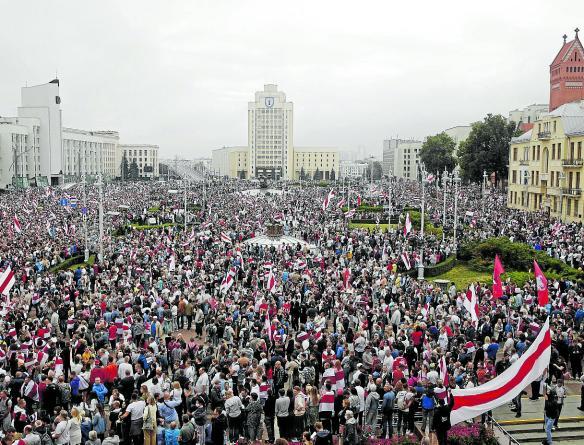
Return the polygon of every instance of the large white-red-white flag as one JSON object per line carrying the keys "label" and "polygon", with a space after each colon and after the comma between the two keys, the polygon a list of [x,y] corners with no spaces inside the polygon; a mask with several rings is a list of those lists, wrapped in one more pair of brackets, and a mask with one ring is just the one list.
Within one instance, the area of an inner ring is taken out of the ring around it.
{"label": "large white-red-white flag", "polygon": [[502,373],[493,379],[480,386],[464,389],[452,389],[451,394],[454,400],[450,416],[450,421],[452,425],[472,419],[509,402],[519,394],[527,386],[533,381],[538,379],[549,365],[551,352],[551,336],[548,318],[533,343],[521,357]]}
{"label": "large white-red-white flag", "polygon": [[403,252],[401,255],[401,259],[407,271],[411,269],[411,263],[410,258],[408,252]]}
{"label": "large white-red-white flag", "polygon": [[341,208],[345,205],[346,201],[345,198],[342,198],[337,204],[337,208]]}
{"label": "large white-red-white flag", "polygon": [[322,206],[323,211],[326,211],[335,195],[334,191],[335,190],[331,189],[324,199]]}
{"label": "large white-red-white flag", "polygon": [[15,276],[10,266],[0,275],[0,293],[4,295],[8,295],[11,289],[15,283]]}

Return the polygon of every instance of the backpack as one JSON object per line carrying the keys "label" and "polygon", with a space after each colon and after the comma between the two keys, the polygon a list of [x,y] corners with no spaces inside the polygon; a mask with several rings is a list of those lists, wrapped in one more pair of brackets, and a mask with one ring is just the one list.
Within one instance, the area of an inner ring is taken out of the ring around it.
{"label": "backpack", "polygon": [[63,385],[60,385],[61,401],[64,403],[69,403],[71,400],[71,389],[68,383]]}
{"label": "backpack", "polygon": [[435,408],[435,402],[433,397],[426,395],[424,395],[422,399],[422,408],[425,410],[431,410]]}
{"label": "backpack", "polygon": [[406,410],[406,398],[407,392],[402,390],[403,391],[398,392],[396,399],[397,403],[397,408],[400,410]]}
{"label": "backpack", "polygon": [[54,443],[50,433],[49,432],[45,427],[44,433],[40,434],[40,439],[41,445],[53,445]]}
{"label": "backpack", "polygon": [[384,413],[387,414],[388,414],[394,410],[395,404],[395,393],[394,396],[389,403],[387,403],[384,407]]}

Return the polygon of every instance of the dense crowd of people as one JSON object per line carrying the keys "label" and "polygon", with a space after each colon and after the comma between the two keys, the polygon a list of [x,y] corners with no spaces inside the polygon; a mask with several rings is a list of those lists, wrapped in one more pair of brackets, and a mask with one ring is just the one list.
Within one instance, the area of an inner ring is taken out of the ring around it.
{"label": "dense crowd of people", "polygon": [[[105,231],[103,259],[69,268],[85,247],[84,217],[88,223],[92,253],[96,249],[97,191],[88,186],[87,212],[81,211],[82,203],[61,205],[81,196],[81,188],[28,190],[0,195],[5,234],[0,241],[0,269],[15,271],[15,283],[3,296],[0,325],[0,427],[3,443],[94,445],[141,444],[216,444],[263,440],[272,443],[280,439],[317,445],[339,442],[354,445],[369,437],[390,437],[435,432],[440,443],[445,444],[449,423],[450,389],[478,386],[500,374],[525,352],[549,314],[554,331],[550,373],[531,385],[531,398],[546,396],[546,417],[557,421],[565,395],[564,378],[582,379],[582,321],[584,317],[582,284],[561,280],[549,280],[551,302],[545,309],[537,306],[533,281],[520,288],[508,279],[502,299],[491,299],[490,283],[477,284],[480,307],[479,321],[474,323],[463,305],[464,292],[453,284],[444,289],[412,276],[422,247],[424,265],[438,264],[453,252],[455,240],[428,232],[422,240],[416,227],[404,231],[407,207],[421,204],[420,186],[417,182],[395,181],[389,186],[352,185],[352,208],[358,196],[372,204],[390,205],[400,222],[398,229],[381,230],[387,210],[372,229],[350,227],[338,203],[345,196],[342,187],[325,211],[322,202],[329,190],[316,186],[288,186],[285,190],[247,193],[246,181],[222,181],[206,187],[205,202],[200,184],[185,190],[168,183],[107,184],[104,188]],[[584,232],[581,224],[567,224],[506,209],[504,197],[493,191],[483,197],[476,186],[461,186],[458,206],[460,243],[501,235],[529,244],[580,268]],[[427,186],[426,210],[432,223],[442,224],[443,189]],[[282,245],[260,237],[272,222],[281,225],[284,234],[298,239]],[[449,190],[447,224],[453,221],[453,199]],[[185,230],[183,192],[188,203]],[[513,408],[521,415],[521,397]],[[447,367],[439,367],[444,355]]]}

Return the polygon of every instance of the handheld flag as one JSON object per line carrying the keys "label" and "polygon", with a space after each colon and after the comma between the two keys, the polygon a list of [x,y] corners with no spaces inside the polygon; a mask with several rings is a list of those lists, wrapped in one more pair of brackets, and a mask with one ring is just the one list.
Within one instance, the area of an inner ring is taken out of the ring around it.
{"label": "handheld flag", "polygon": [[406,215],[405,225],[404,226],[404,234],[405,236],[409,234],[410,233],[412,228],[412,224],[410,218],[409,211]]}
{"label": "handheld flag", "polygon": [[494,261],[493,280],[493,297],[496,299],[501,298],[503,294],[503,290],[502,286],[501,275],[505,272],[502,264],[497,254]]}
{"label": "handheld flag", "polygon": [[548,304],[549,300],[549,296],[548,285],[547,280],[536,261],[534,259],[534,272],[536,281],[537,289],[538,301],[538,305],[544,307]]}

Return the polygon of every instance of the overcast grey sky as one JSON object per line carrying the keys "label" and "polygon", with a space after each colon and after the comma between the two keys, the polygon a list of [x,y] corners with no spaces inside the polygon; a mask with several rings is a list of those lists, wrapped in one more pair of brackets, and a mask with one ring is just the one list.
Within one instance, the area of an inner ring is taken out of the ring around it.
{"label": "overcast grey sky", "polygon": [[212,149],[225,145],[247,144],[247,103],[265,83],[276,83],[294,103],[294,145],[325,145],[351,151],[362,145],[368,152],[380,153],[383,139],[392,135],[420,137],[480,119],[489,112],[507,114],[510,109],[548,101],[549,85],[548,66],[563,43],[561,37],[565,32],[572,40],[576,25],[584,29],[584,0],[514,2],[430,1],[238,1],[155,1],[1,0],[1,38],[0,115],[15,115],[20,99],[20,86],[49,82],[59,71],[64,125],[78,128],[119,130],[123,143],[155,143],[161,146],[161,157],[209,155]]}

